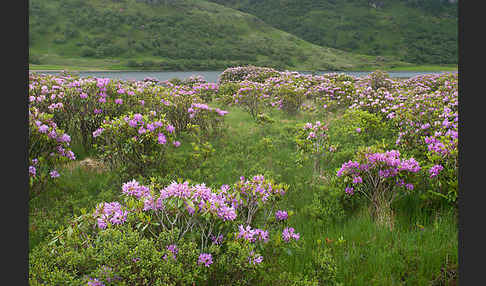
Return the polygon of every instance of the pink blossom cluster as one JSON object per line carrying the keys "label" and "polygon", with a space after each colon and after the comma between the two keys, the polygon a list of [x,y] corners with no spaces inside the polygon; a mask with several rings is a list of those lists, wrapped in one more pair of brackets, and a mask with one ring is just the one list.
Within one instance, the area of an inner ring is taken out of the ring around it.
{"label": "pink blossom cluster", "polygon": [[396,185],[403,186],[410,190],[414,189],[411,183],[406,184],[403,178],[408,174],[416,173],[420,171],[421,169],[418,162],[413,158],[405,160],[400,159],[400,152],[396,150],[392,150],[381,153],[371,153],[365,154],[365,158],[364,162],[350,161],[343,163],[341,167],[337,172],[337,177],[350,177],[352,181],[353,186],[347,186],[345,191],[349,194],[353,194],[356,187],[363,185],[378,187],[378,182],[393,178]]}
{"label": "pink blossom cluster", "polygon": [[243,225],[239,225],[238,228],[239,231],[237,235],[237,238],[241,238],[249,242],[254,242],[259,241],[268,242],[269,236],[269,232],[258,228],[253,229],[248,224],[245,228]]}
{"label": "pink blossom cluster", "polygon": [[214,108],[210,107],[206,104],[202,103],[192,103],[190,108],[188,110],[189,116],[190,118],[194,118],[201,110],[204,110],[208,112],[214,112],[218,114],[219,116],[223,116],[227,114],[229,112],[218,108]]}
{"label": "pink blossom cluster", "polygon": [[227,203],[224,193],[217,192],[208,187],[204,184],[190,185],[189,182],[179,183],[174,182],[159,191],[158,195],[152,195],[149,188],[139,184],[137,181],[133,180],[123,184],[122,191],[125,195],[132,196],[143,201],[144,205],[143,211],[164,211],[171,205],[174,200],[180,199],[184,201],[184,207],[187,213],[192,216],[198,214],[210,213],[218,217],[224,221],[229,220],[234,220],[237,214],[235,209]]}
{"label": "pink blossom cluster", "polygon": [[120,203],[116,202],[106,203],[106,202],[98,205],[95,211],[94,215],[97,220],[97,224],[100,229],[105,229],[109,224],[116,225],[123,224],[127,219],[128,211],[124,209]]}
{"label": "pink blossom cluster", "polygon": [[235,183],[235,187],[238,192],[240,196],[240,200],[236,200],[236,207],[247,207],[251,205],[258,204],[263,204],[276,198],[284,195],[286,191],[282,185],[277,185],[272,182],[265,179],[263,175],[256,175],[249,179],[245,179],[245,177],[240,177],[240,181]]}
{"label": "pink blossom cluster", "polygon": [[291,227],[286,227],[282,232],[282,239],[286,242],[290,242],[293,238],[293,240],[298,241],[300,237],[300,234],[295,232],[295,229]]}
{"label": "pink blossom cluster", "polygon": [[76,158],[74,153],[70,148],[71,137],[58,127],[51,114],[41,112],[35,107],[30,107],[29,112],[29,158],[32,163],[29,167],[29,176],[35,178],[41,173],[37,171],[43,168],[39,162],[39,158],[44,158],[42,165],[50,169],[49,174],[51,178],[55,178],[59,176],[58,171],[54,169],[56,160],[61,159],[75,160]]}
{"label": "pink blossom cluster", "polygon": [[[114,130],[120,128],[128,128],[128,132],[136,135],[133,138],[137,140],[141,137],[145,137],[149,136],[157,139],[157,144],[164,145],[169,141],[167,136],[175,131],[175,127],[167,122],[162,118],[158,117],[156,112],[152,112],[148,115],[143,115],[139,113],[126,115],[120,118],[116,118],[112,120],[104,121],[101,127],[94,131],[92,135],[96,138],[102,135],[107,130]],[[178,140],[172,143],[177,147],[181,144]]]}
{"label": "pink blossom cluster", "polygon": [[279,73],[278,71],[272,68],[252,66],[239,66],[237,67],[231,67],[224,70],[220,75],[218,79],[218,84],[223,84],[229,82],[238,82],[247,80],[248,81],[259,82],[263,82],[267,78],[278,75]]}

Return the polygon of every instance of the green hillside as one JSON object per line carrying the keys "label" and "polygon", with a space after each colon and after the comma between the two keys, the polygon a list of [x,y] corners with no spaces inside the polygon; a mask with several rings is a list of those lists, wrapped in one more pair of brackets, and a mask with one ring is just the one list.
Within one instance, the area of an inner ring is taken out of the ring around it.
{"label": "green hillside", "polygon": [[145,69],[168,70],[199,70],[222,69],[231,66],[252,64],[283,69],[306,70],[354,70],[376,68],[386,68],[407,65],[393,57],[381,57],[355,54],[310,43],[288,33],[274,28],[255,16],[208,1],[190,0],[68,0],[59,1],[29,0],[29,61],[31,69],[43,67],[75,67],[79,69]]}
{"label": "green hillside", "polygon": [[318,45],[364,54],[386,56],[394,56],[404,61],[419,64],[458,64],[458,31],[457,0],[389,0],[385,1],[371,0],[210,0],[257,16],[268,24],[297,36],[305,40]]}

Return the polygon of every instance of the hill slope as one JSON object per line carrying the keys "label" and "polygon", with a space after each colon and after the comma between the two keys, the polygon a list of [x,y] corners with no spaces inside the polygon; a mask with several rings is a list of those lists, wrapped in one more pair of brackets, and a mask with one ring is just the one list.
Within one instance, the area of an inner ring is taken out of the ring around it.
{"label": "hill slope", "polygon": [[331,47],[357,53],[374,55],[395,56],[404,61],[421,64],[458,64],[458,31],[457,0],[388,0],[384,1],[372,0],[208,0],[255,15],[267,23],[279,29],[286,31],[314,44]]}
{"label": "hill slope", "polygon": [[230,66],[252,64],[282,69],[286,68],[301,70],[342,70],[386,67],[407,64],[393,59],[354,54],[309,43],[295,36],[272,27],[256,17],[221,5],[200,0],[67,0],[63,1],[29,0],[29,62],[33,64],[117,68],[142,68],[164,70],[196,70],[223,69]]}

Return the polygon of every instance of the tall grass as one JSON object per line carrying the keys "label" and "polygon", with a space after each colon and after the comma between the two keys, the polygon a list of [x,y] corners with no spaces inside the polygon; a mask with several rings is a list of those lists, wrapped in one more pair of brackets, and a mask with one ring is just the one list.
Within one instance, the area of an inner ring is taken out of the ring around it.
{"label": "tall grass", "polygon": [[96,206],[96,204],[102,201],[112,201],[118,198],[120,186],[115,182],[117,182],[115,174],[104,172],[94,169],[87,169],[76,164],[76,166],[71,166],[60,170],[61,176],[55,181],[48,184],[45,190],[37,196],[32,198],[29,202],[29,250],[32,250],[35,246],[48,237],[50,233],[67,224],[72,217],[80,215],[82,209],[90,210]]}

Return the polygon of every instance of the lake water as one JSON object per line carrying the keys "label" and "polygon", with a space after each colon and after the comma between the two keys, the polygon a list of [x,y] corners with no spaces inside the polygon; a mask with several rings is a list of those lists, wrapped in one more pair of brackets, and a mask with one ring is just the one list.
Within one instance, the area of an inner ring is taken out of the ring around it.
{"label": "lake water", "polygon": [[[74,73],[82,77],[91,77],[108,78],[126,80],[142,80],[146,78],[154,78],[160,81],[163,81],[175,78],[184,79],[194,75],[201,75],[206,81],[216,83],[222,71],[81,71]],[[427,74],[441,74],[445,72],[425,72],[416,71],[412,72],[404,71],[387,72],[393,78],[407,78]],[[358,77],[366,76],[368,74],[372,71],[339,71],[335,72],[325,71],[321,71],[316,74],[337,73],[342,73]],[[32,71],[38,73],[59,75],[60,71]],[[312,72],[304,72],[304,74],[309,74]]]}

